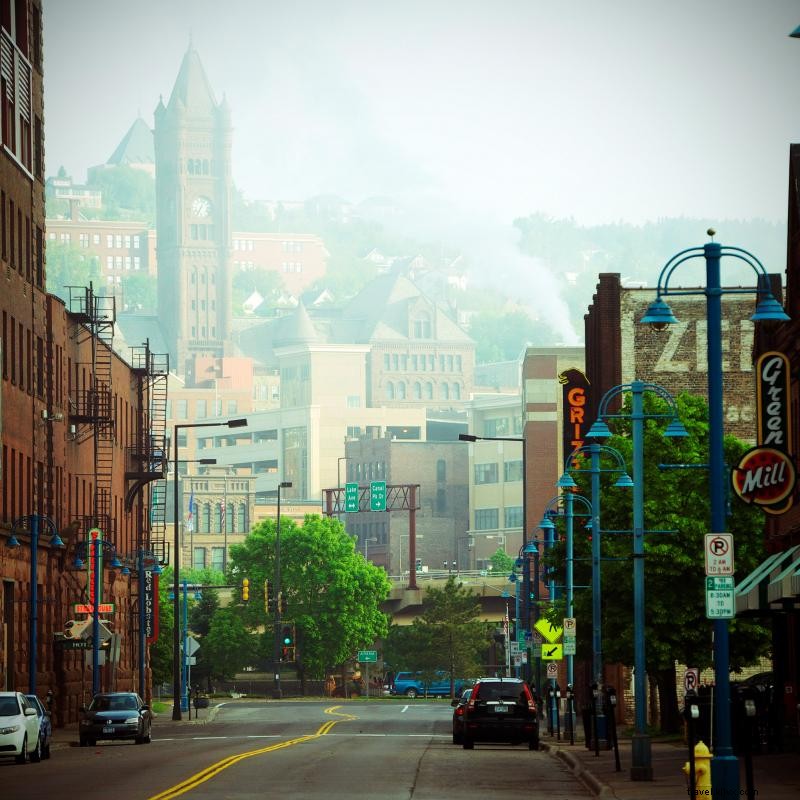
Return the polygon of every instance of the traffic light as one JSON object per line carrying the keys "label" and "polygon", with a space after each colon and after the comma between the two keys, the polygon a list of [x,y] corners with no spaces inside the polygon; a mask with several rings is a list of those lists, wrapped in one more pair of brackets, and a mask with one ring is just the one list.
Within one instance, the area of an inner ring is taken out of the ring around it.
{"label": "traffic light", "polygon": [[285,597],[282,592],[279,596],[280,608],[280,612],[282,615],[287,613],[288,607],[288,601],[286,597]]}
{"label": "traffic light", "polygon": [[415,564],[416,570],[417,572],[421,571],[422,565],[422,561],[419,557],[415,560]]}
{"label": "traffic light", "polygon": [[287,625],[282,628],[282,639],[281,639],[283,647],[290,647],[294,645],[294,637],[292,627]]}
{"label": "traffic light", "polygon": [[244,578],[242,581],[242,601],[249,601],[249,583],[250,583],[248,578]]}
{"label": "traffic light", "polygon": [[269,594],[269,581],[265,578],[264,585],[264,608],[266,613],[269,614],[270,609]]}

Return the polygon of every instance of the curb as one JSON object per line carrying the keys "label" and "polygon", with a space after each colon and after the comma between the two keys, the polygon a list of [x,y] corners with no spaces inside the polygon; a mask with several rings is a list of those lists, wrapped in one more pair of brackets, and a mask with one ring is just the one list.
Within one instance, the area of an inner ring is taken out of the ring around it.
{"label": "curb", "polygon": [[549,743],[544,742],[540,744],[541,749],[563,762],[574,776],[583,783],[592,795],[602,800],[617,800],[617,795],[610,786],[602,782],[591,772],[585,768],[578,758],[571,753]]}

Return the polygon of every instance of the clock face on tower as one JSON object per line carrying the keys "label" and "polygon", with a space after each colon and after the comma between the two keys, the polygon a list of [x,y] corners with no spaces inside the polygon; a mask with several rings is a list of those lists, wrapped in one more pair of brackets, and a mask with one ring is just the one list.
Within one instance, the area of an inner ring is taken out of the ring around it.
{"label": "clock face on tower", "polygon": [[208,198],[200,196],[194,199],[191,205],[191,211],[193,216],[200,218],[205,218],[209,216],[211,209],[211,204]]}

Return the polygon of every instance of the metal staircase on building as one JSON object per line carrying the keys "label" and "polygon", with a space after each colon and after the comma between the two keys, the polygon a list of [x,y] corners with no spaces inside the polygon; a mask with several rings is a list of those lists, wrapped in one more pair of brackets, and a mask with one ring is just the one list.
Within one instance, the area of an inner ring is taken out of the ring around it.
{"label": "metal staircase on building", "polygon": [[116,316],[115,298],[111,296],[97,295],[91,283],[88,287],[69,287],[69,311],[75,326],[72,336],[80,343],[91,341],[91,359],[88,385],[74,388],[75,397],[71,398],[69,421],[75,428],[75,439],[79,443],[92,437],[94,450],[94,488],[92,513],[82,519],[83,532],[92,527],[99,527],[109,539],[115,540],[112,491],[115,425],[112,387],[113,339]]}
{"label": "metal staircase on building", "polygon": [[128,469],[125,474],[128,489],[126,495],[126,510],[130,510],[137,496],[142,492],[147,491],[144,528],[141,532],[140,545],[164,564],[169,560],[165,532],[166,490],[166,471],[168,460],[166,431],[169,358],[168,354],[152,354],[147,341],[141,346],[132,348],[131,363],[139,400],[139,420],[134,433],[134,443],[128,447]]}

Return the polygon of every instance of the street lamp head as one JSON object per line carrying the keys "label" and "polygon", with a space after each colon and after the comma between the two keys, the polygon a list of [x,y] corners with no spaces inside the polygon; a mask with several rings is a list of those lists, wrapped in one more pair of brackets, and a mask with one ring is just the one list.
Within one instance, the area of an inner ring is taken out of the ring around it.
{"label": "street lamp head", "polygon": [[664,330],[667,325],[672,324],[676,324],[678,321],[674,316],[668,304],[659,296],[649,306],[644,316],[640,319],[640,323],[651,325],[655,330]]}
{"label": "street lamp head", "polygon": [[612,434],[606,422],[601,419],[597,419],[590,427],[586,434],[586,438],[594,438],[601,439],[610,437]]}
{"label": "street lamp head", "polygon": [[238,418],[236,419],[228,420],[226,424],[228,428],[234,428],[243,427],[247,426],[248,422],[246,418]]}
{"label": "street lamp head", "polygon": [[163,571],[159,563],[156,563],[152,571],[153,574],[158,575],[162,574]]}
{"label": "street lamp head", "polygon": [[523,549],[523,553],[529,554],[538,552],[538,547],[535,541],[531,540],[525,545]]}
{"label": "street lamp head", "polygon": [[129,576],[131,573],[130,569],[126,564],[121,571],[122,576]]}
{"label": "street lamp head", "polygon": [[21,545],[15,534],[12,534],[9,538],[6,543],[6,547],[10,549],[15,549],[20,547]]}
{"label": "street lamp head", "polygon": [[57,531],[52,535],[50,542],[51,547],[60,548],[66,547],[63,541],[59,535]]}
{"label": "street lamp head", "polygon": [[82,569],[83,567],[83,560],[79,557],[81,556],[76,556],[74,560],[73,565],[75,569]]}
{"label": "street lamp head", "polygon": [[291,481],[284,481],[279,483],[279,488],[291,488],[292,486],[293,485]]}
{"label": "street lamp head", "polygon": [[683,423],[678,419],[674,417],[663,432],[663,436],[669,438],[685,438],[689,435]]}
{"label": "street lamp head", "polygon": [[113,569],[118,569],[124,566],[115,553],[111,562],[109,566]]}
{"label": "street lamp head", "polygon": [[474,435],[461,433],[459,436],[459,441],[472,442],[477,441],[478,437]]}
{"label": "street lamp head", "polygon": [[772,294],[767,294],[758,302],[754,314],[750,317],[751,321],[789,321],[790,317],[785,312],[783,308],[778,302]]}
{"label": "street lamp head", "polygon": [[202,465],[214,465],[218,462],[216,458],[200,458],[199,460],[198,458],[198,463]]}
{"label": "street lamp head", "polygon": [[577,484],[568,472],[564,472],[557,482],[556,486],[561,489],[570,489],[577,488]]}
{"label": "street lamp head", "polygon": [[634,483],[630,476],[626,473],[624,473],[615,481],[614,486],[618,488],[634,488]]}
{"label": "street lamp head", "polygon": [[539,524],[539,528],[545,531],[553,531],[555,528],[555,526],[551,519],[546,515],[542,519]]}

